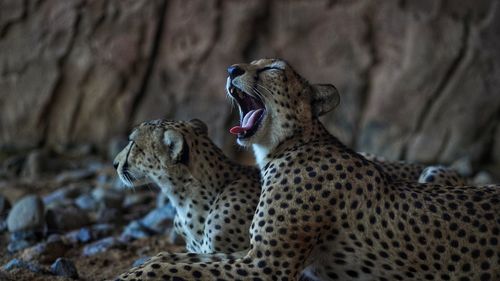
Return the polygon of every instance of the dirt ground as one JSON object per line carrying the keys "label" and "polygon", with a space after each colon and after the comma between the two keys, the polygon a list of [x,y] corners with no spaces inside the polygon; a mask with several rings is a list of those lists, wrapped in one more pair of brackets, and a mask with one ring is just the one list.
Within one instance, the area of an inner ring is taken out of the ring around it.
{"label": "dirt ground", "polygon": [[[185,249],[181,246],[170,245],[166,236],[154,236],[154,237],[137,240],[129,244],[123,249],[112,249],[100,254],[88,257],[81,256],[81,247],[75,248],[68,251],[65,256],[74,262],[79,274],[79,280],[86,281],[108,280],[113,278],[130,268],[135,260],[141,257],[152,256],[159,252],[164,251],[180,252]],[[16,269],[9,272],[0,270],[0,280],[10,281],[12,280],[25,281],[74,280],[70,278],[60,277],[36,273],[22,269]],[[6,251],[2,251],[0,255],[0,263],[5,264],[10,260],[19,255],[11,255]],[[2,235],[2,240],[0,246],[6,247],[6,235]],[[43,265],[48,268],[51,265]]]}
{"label": "dirt ground", "polygon": [[[76,186],[78,190],[83,190],[80,194],[92,194],[92,191],[101,188],[112,190],[122,195],[123,200],[138,194],[146,194],[151,199],[144,203],[139,203],[131,207],[119,207],[119,219],[115,221],[107,221],[106,224],[112,226],[112,232],[90,242],[109,237],[118,238],[123,232],[126,225],[145,216],[149,212],[158,207],[155,200],[158,196],[159,190],[152,186],[147,186],[140,189],[128,190],[119,186],[115,171],[109,159],[96,158],[85,151],[77,155],[46,153],[42,151],[35,153],[46,155],[42,157],[33,157],[36,161],[29,160],[34,151],[25,156],[0,157],[0,194],[12,204],[27,194],[36,194],[42,198],[59,190],[70,189]],[[92,256],[82,256],[82,249],[89,243],[64,243],[66,247],[70,247],[61,256],[73,262],[78,272],[79,280],[87,281],[105,280],[112,279],[121,273],[132,267],[133,262],[141,258],[153,256],[162,251],[180,252],[184,251],[184,246],[170,244],[171,238],[168,234],[172,231],[170,226],[163,234],[159,234],[125,243]],[[69,278],[55,276],[51,274],[35,273],[25,269],[13,269],[7,272],[3,266],[15,258],[21,259],[26,249],[11,253],[7,250],[10,234],[5,227],[0,228],[0,281],[25,281],[74,280]],[[45,263],[40,259],[27,260],[39,265],[44,269],[48,271],[56,258],[52,258]],[[97,217],[98,210],[87,211],[91,221],[86,226],[90,227],[95,224],[101,223]],[[6,224],[7,214],[13,209],[5,210],[0,219],[0,223]],[[89,170],[92,174],[80,176],[73,171]],[[69,198],[63,198],[63,202],[70,199],[70,204],[75,204],[77,196]],[[44,236],[39,242],[47,241],[48,236]],[[61,237],[71,230],[60,232]],[[45,205],[45,212],[52,207]]]}

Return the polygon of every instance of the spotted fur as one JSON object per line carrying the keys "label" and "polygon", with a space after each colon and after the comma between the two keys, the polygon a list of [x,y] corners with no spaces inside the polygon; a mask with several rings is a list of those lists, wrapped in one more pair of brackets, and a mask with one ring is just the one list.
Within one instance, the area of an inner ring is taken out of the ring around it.
{"label": "spotted fur", "polygon": [[416,181],[419,183],[429,183],[450,186],[454,185],[458,186],[467,184],[467,180],[455,170],[441,165],[426,166],[421,164],[413,163],[409,163],[402,161],[389,161],[383,158],[373,154],[361,152],[359,152],[362,156],[376,164],[381,165],[385,172],[391,176],[394,181],[406,181],[411,182]]}
{"label": "spotted fur", "polygon": [[213,253],[218,252],[231,253],[247,249],[249,244],[248,230],[260,195],[260,178],[259,171],[253,167],[240,165],[228,159],[223,153],[208,137],[206,125],[199,120],[179,121],[156,120],[140,124],[130,135],[130,143],[116,156],[115,163],[119,175],[125,183],[132,184],[129,179],[147,177],[156,183],[168,197],[177,211],[174,223],[176,231],[185,238],[187,251],[199,253]]}
{"label": "spotted fur", "polygon": [[447,186],[458,185],[466,185],[466,180],[454,170],[443,166],[429,166],[424,169],[421,173],[420,178],[419,176],[418,182],[423,183],[430,183],[443,185]]}
{"label": "spotted fur", "polygon": [[120,276],[118,280],[296,280],[300,274],[311,280],[500,280],[500,250],[498,244],[500,230],[500,197],[499,186],[444,186],[403,182],[396,182],[380,167],[342,144],[325,129],[316,117],[337,106],[336,90],[332,87],[320,87],[310,84],[295,72],[286,62],[279,60],[261,60],[237,66],[244,71],[237,77],[229,80],[228,84],[242,89],[246,94],[253,95],[256,84],[267,89],[259,94],[266,106],[266,115],[255,134],[237,141],[244,146],[253,147],[261,170],[262,182],[262,193],[250,228],[251,240],[250,250],[242,257],[225,257],[205,255],[199,260],[176,262],[165,261],[165,253]]}

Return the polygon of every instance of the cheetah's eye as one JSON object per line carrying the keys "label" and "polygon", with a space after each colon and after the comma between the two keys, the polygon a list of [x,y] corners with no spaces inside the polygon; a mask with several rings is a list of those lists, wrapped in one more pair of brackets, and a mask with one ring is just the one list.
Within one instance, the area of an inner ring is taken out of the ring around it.
{"label": "cheetah's eye", "polygon": [[284,71],[284,69],[277,67],[265,67],[257,70],[257,74],[265,71],[273,70]]}

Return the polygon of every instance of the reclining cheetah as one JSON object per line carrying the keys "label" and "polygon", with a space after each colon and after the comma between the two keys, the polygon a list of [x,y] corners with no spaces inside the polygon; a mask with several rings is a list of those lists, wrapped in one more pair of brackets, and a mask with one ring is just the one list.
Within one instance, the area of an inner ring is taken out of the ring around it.
{"label": "reclining cheetah", "polygon": [[279,60],[260,60],[249,64],[236,65],[229,69],[228,90],[240,107],[241,123],[230,130],[238,135],[238,144],[245,146],[252,146],[261,171],[262,191],[250,229],[251,239],[249,251],[241,258],[228,257],[224,261],[218,256],[204,255],[203,259],[194,258],[188,262],[168,262],[167,254],[163,254],[121,276],[118,280],[296,280],[302,270],[311,280],[500,280],[500,254],[498,243],[500,231],[499,209],[500,195],[498,186],[479,187],[467,186],[446,187],[413,183],[395,182],[381,168],[348,148],[327,132],[317,118],[338,104],[338,95],[334,87],[329,85],[312,85],[300,76],[286,62]]}
{"label": "reclining cheetah", "polygon": [[195,119],[188,122],[157,120],[143,123],[132,131],[129,144],[115,157],[114,164],[122,181],[128,185],[132,185],[132,178],[147,177],[156,183],[169,198],[177,212],[174,222],[175,231],[185,238],[187,251],[199,253],[213,253],[218,252],[231,253],[249,248],[248,230],[260,195],[260,176],[257,168],[240,165],[228,159],[218,147],[208,138],[206,125],[202,121]]}
{"label": "reclining cheetah", "polygon": [[[249,243],[248,231],[260,194],[260,179],[259,170],[255,167],[239,165],[228,159],[218,147],[208,138],[206,125],[202,121],[195,119],[188,122],[180,121],[154,120],[140,124],[130,136],[130,142],[116,157],[114,162],[118,175],[126,185],[133,186],[132,179],[146,177],[158,184],[174,205],[177,211],[174,224],[177,232],[185,238],[187,250],[196,253],[232,253],[248,249]],[[369,155],[374,160],[397,181],[429,180],[422,171],[434,170],[432,166],[426,168],[422,165],[386,161]],[[453,170],[442,170],[440,174],[432,174],[433,180],[450,180],[460,184],[461,177],[451,178]],[[166,146],[175,147],[180,151],[172,151]]]}
{"label": "reclining cheetah", "polygon": [[402,161],[388,161],[378,156],[372,154],[361,152],[357,152],[360,154],[366,159],[383,166],[383,170],[390,176],[394,182],[399,181],[407,181],[412,182],[416,181],[419,183],[431,183],[441,185],[449,186],[456,185],[454,186],[466,185],[467,180],[455,170],[441,165],[427,166],[421,164],[409,163]]}

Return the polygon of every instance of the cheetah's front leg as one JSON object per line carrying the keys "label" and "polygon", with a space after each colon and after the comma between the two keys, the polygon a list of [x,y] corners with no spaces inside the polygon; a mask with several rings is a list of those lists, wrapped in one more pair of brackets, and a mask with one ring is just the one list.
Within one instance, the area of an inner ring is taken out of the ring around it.
{"label": "cheetah's front leg", "polygon": [[173,263],[163,262],[161,257],[156,259],[152,259],[140,266],[133,268],[128,272],[121,275],[114,281],[150,280],[148,281],[165,280],[175,280],[179,281],[186,280],[207,281],[211,280],[226,281],[237,281],[250,280],[257,281],[272,280],[273,276],[285,277],[283,280],[296,280],[298,273],[294,268],[279,270],[279,268],[274,268],[268,261],[258,258],[255,253],[249,252],[249,254],[243,258],[235,259],[230,259],[222,261],[215,257],[212,259],[210,254],[204,257],[202,262],[187,262]]}
{"label": "cheetah's front leg", "polygon": [[205,262],[209,262],[231,260],[235,260],[244,257],[248,252],[248,250],[228,254],[224,253],[209,253],[211,254],[203,253],[179,253],[161,252],[147,260],[146,263],[154,262],[171,263],[188,263]]}

